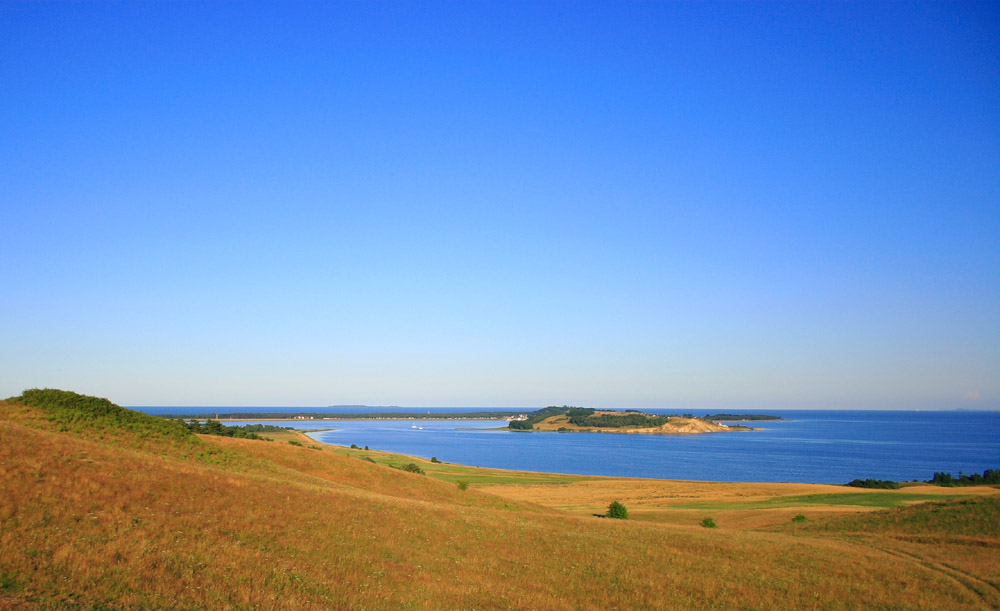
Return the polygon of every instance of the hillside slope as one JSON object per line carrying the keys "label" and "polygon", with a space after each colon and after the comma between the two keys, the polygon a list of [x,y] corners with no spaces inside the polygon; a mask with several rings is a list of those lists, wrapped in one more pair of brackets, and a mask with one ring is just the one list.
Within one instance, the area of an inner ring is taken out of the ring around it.
{"label": "hillside slope", "polygon": [[13,399],[0,403],[0,608],[345,608],[388,609],[519,608],[523,609],[851,607],[979,608],[989,601],[951,576],[900,554],[831,537],[828,533],[721,531],[573,516],[527,503],[519,503],[338,454],[284,443],[192,436],[119,426],[113,419],[70,426],[46,408]]}

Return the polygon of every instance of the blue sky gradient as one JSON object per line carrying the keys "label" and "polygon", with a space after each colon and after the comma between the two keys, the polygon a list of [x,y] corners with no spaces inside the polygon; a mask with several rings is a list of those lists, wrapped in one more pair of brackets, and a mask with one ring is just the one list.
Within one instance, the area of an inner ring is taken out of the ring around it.
{"label": "blue sky gradient", "polygon": [[130,405],[321,405],[354,403],[447,406],[576,404],[597,407],[1000,408],[1000,9],[992,3],[4,3],[0,5],[0,272],[6,296],[0,302],[0,396],[37,386],[74,389]]}

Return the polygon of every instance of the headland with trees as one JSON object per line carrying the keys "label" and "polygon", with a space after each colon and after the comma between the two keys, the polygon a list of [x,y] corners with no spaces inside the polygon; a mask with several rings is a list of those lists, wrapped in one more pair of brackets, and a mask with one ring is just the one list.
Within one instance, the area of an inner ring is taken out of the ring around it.
{"label": "headland with trees", "polygon": [[744,414],[740,415],[724,414],[696,417],[690,414],[678,415],[657,415],[635,410],[613,411],[563,405],[565,406],[549,406],[531,413],[522,418],[511,420],[508,426],[513,431],[597,432],[660,434],[694,434],[718,432],[749,431],[754,429],[740,425],[726,424],[725,421],[780,420],[776,416]]}

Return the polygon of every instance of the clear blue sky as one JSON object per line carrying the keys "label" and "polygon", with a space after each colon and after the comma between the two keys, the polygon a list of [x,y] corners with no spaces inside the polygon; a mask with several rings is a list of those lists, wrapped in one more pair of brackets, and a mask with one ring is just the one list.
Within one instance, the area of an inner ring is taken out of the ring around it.
{"label": "clear blue sky", "polygon": [[103,396],[125,405],[325,405],[339,403],[426,405],[652,407],[1000,408],[1000,11],[995,3],[793,3],[26,3],[0,3],[0,396],[53,386]]}

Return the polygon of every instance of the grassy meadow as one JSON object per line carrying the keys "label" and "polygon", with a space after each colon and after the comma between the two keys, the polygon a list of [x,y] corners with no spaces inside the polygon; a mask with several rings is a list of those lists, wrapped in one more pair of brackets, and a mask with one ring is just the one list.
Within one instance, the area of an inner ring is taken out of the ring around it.
{"label": "grassy meadow", "polygon": [[[189,434],[155,418],[66,395],[26,395],[0,402],[0,609],[211,608],[302,609],[717,609],[778,608],[987,609],[1000,607],[1000,499],[995,488],[868,490],[798,484],[724,484],[585,477],[477,469],[378,452],[320,445],[300,433],[273,433],[271,442]],[[629,507],[628,521],[596,518],[616,498]],[[397,469],[413,462],[424,474]],[[709,516],[719,528],[699,526]]]}

